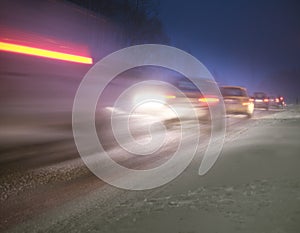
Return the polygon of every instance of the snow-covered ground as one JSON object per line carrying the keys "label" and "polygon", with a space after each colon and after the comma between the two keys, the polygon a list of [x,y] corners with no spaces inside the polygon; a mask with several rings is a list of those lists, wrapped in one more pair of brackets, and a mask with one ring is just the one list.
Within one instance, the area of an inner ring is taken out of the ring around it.
{"label": "snow-covered ground", "polygon": [[[213,168],[205,176],[198,176],[198,170],[203,153],[203,147],[186,171],[173,181],[159,188],[146,191],[125,191],[106,185],[92,189],[83,195],[71,198],[71,192],[79,192],[75,188],[65,191],[70,194],[70,199],[50,210],[43,210],[41,214],[28,221],[11,228],[8,232],[108,232],[141,233],[145,232],[172,233],[224,232],[271,233],[300,233],[300,143],[300,107],[290,106],[286,111],[276,111],[271,114],[256,112],[254,119],[241,121],[237,124],[230,125],[222,153]],[[52,189],[48,197],[45,192],[44,202],[51,202],[54,198]],[[78,181],[74,186],[83,187]],[[228,121],[233,121],[232,117]]]}

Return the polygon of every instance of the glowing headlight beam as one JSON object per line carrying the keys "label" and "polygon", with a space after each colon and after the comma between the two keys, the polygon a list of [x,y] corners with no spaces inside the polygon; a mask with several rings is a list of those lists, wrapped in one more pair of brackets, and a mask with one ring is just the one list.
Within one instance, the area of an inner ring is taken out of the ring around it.
{"label": "glowing headlight beam", "polygon": [[93,62],[92,58],[88,57],[70,54],[59,52],[43,49],[26,46],[3,42],[0,41],[0,51],[4,51],[17,53],[36,56],[54,59],[62,60],[66,61],[73,62],[88,64],[93,64]]}

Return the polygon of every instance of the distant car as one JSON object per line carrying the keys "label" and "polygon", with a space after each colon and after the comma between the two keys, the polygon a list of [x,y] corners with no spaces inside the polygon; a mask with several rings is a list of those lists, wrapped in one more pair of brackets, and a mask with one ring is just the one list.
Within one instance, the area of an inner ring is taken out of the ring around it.
{"label": "distant car", "polygon": [[267,110],[269,109],[269,99],[267,95],[265,94],[267,93],[261,92],[255,92],[252,98],[251,97],[251,102],[252,100],[254,104],[254,108],[263,108]]}
{"label": "distant car", "polygon": [[280,103],[282,108],[286,107],[286,102],[285,104],[284,97],[283,96],[279,96],[278,99],[279,99],[279,103]]}
{"label": "distant car", "polygon": [[274,96],[270,96],[269,99],[269,107],[282,108],[285,106],[284,98],[282,96],[276,97]]}
{"label": "distant car", "polygon": [[254,107],[253,102],[251,102],[249,96],[248,96],[246,88],[237,86],[221,86],[220,89],[223,97],[226,110],[227,114],[244,114],[248,116],[250,119],[253,115]]}
{"label": "distant car", "polygon": [[[189,80],[185,78],[181,78],[183,79],[178,79],[172,83],[180,92],[170,90],[165,96],[166,105],[173,108],[179,113],[181,120],[187,119],[188,120],[194,116],[191,115],[190,108],[192,107],[196,114],[197,118],[201,121],[210,121],[210,113],[208,105],[211,107],[218,105],[220,101],[218,97],[212,94],[208,96],[204,96],[196,86]],[[202,80],[202,88],[207,88],[208,90],[210,85],[216,85],[216,83],[209,80]],[[169,118],[164,122],[171,122],[176,119]]]}
{"label": "distant car", "polygon": [[132,98],[126,98],[132,100],[132,108],[129,103],[125,104],[124,105],[130,108],[124,112],[127,112],[131,109],[135,109],[136,113],[146,116],[154,116],[159,119],[168,127],[179,124],[182,121],[191,121],[195,119],[204,122],[209,122],[211,119],[209,107],[217,107],[220,103],[220,97],[207,91],[212,87],[217,85],[214,81],[202,79],[201,82],[201,88],[205,89],[207,94],[205,97],[195,84],[188,79],[181,76],[177,77],[170,77],[167,82],[156,81],[152,80],[145,85],[137,86],[133,87],[131,90],[134,95]]}

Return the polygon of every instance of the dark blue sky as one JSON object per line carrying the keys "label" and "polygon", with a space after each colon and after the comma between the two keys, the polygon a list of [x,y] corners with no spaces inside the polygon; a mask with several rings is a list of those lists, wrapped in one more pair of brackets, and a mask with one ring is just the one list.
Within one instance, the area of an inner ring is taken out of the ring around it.
{"label": "dark blue sky", "polygon": [[300,2],[295,0],[268,1],[218,0],[205,1],[197,0],[161,0],[160,15],[167,32],[171,38],[172,45],[190,53],[199,59],[213,74],[216,80],[222,84],[246,86],[250,93],[254,91],[265,91],[271,94],[279,94],[287,96],[292,102],[300,92]]}

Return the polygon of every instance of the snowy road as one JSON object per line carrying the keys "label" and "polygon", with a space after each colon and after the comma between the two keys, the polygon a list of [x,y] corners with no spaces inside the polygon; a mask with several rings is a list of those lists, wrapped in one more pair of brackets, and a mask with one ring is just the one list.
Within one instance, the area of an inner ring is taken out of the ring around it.
{"label": "snowy road", "polygon": [[[273,110],[269,111],[257,110],[253,119],[248,119],[238,116],[230,116],[227,120],[228,125],[226,138],[222,154],[213,168],[204,177],[197,174],[209,132],[204,131],[202,138],[202,145],[189,167],[173,181],[159,188],[143,191],[126,191],[109,186],[90,173],[79,157],[72,139],[69,134],[63,140],[24,146],[2,150],[0,163],[1,171],[0,185],[1,193],[0,230],[10,232],[135,232],[181,233],[216,232],[268,232],[272,233],[299,232],[300,228],[300,143],[300,108],[290,107],[285,111]],[[135,160],[122,154],[124,165],[135,167],[151,167],[166,160],[168,153],[176,143],[176,133],[169,135],[169,147],[162,152],[165,156],[148,159]]]}

